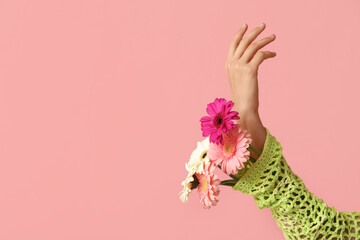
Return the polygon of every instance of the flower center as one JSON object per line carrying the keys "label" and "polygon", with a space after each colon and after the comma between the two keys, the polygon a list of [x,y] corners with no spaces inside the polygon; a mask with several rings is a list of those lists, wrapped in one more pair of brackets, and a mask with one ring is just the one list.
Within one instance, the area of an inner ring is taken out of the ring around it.
{"label": "flower center", "polygon": [[201,182],[202,186],[201,185],[203,192],[207,192],[207,182],[206,177],[203,177],[202,180],[202,184]]}
{"label": "flower center", "polygon": [[229,155],[232,154],[234,145],[233,144],[232,142],[225,142],[224,149],[224,151],[225,155]]}
{"label": "flower center", "polygon": [[221,114],[217,115],[214,119],[214,124],[216,128],[218,128],[222,125],[223,121],[223,116]]}
{"label": "flower center", "polygon": [[194,180],[193,181],[188,184],[190,184],[189,188],[192,190],[198,187],[199,183],[199,181],[195,174],[193,176]]}
{"label": "flower center", "polygon": [[207,156],[207,151],[205,151],[202,156],[202,160],[203,159]]}

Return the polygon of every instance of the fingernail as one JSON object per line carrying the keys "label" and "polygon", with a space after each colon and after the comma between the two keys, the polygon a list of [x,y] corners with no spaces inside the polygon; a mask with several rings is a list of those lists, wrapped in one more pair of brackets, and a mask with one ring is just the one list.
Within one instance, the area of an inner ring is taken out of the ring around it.
{"label": "fingernail", "polygon": [[245,22],[242,27],[243,29],[246,25],[246,24]]}
{"label": "fingernail", "polygon": [[264,23],[261,23],[259,27],[261,28],[264,27]]}

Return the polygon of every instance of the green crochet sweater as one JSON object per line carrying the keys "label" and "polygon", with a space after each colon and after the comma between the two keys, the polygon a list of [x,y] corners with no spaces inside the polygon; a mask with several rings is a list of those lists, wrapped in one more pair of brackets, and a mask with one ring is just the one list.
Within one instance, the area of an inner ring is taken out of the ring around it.
{"label": "green crochet sweater", "polygon": [[279,141],[265,128],[267,133],[263,151],[256,161],[232,188],[248,195],[252,195],[259,209],[270,208],[273,217],[282,231],[286,239],[306,240],[325,239],[338,240],[342,239],[349,240],[360,240],[360,212],[339,212],[333,207],[330,208],[322,199],[316,197],[313,193],[309,192],[303,182],[291,169],[287,163],[282,153],[282,147]]}

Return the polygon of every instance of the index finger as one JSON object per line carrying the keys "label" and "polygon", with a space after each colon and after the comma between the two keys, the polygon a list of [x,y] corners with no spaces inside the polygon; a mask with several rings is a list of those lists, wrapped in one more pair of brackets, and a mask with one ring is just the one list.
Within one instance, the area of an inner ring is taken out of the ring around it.
{"label": "index finger", "polygon": [[233,58],[233,56],[243,36],[247,29],[247,24],[245,23],[237,32],[234,39],[232,41],[229,48],[228,53],[228,60]]}

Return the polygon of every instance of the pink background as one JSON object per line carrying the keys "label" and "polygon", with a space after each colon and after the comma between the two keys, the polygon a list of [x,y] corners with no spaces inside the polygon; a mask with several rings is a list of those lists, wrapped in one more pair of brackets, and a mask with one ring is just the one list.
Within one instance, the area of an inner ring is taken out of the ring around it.
{"label": "pink background", "polygon": [[184,165],[198,141],[202,139],[199,120],[205,113],[206,104],[218,97],[232,99],[224,68],[229,45],[237,30],[244,22],[249,24],[248,32],[263,21],[268,25],[259,38],[275,33],[278,38],[263,49],[277,51],[277,57],[262,62],[259,74],[260,112],[263,123],[282,144],[284,155],[295,173],[301,177],[310,191],[340,211],[360,211],[359,173],[360,165],[358,156],[360,127],[359,101],[360,19],[358,1],[278,1],[99,1],[9,1],[0,1],[0,239],[35,239],[39,240],[82,239],[285,239],[268,209],[259,210],[252,197],[222,186],[219,205],[209,210],[202,209],[196,194],[191,195],[188,205],[181,203],[178,197],[181,182],[186,176]]}

